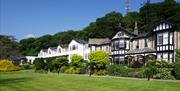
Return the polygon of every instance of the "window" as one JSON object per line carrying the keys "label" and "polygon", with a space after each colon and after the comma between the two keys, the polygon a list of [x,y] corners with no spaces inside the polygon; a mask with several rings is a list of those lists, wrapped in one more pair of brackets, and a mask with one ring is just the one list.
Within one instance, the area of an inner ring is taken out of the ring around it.
{"label": "window", "polygon": [[125,48],[125,44],[124,40],[120,40],[119,43],[119,48]]}
{"label": "window", "polygon": [[111,47],[113,51],[115,49],[114,42],[112,42],[112,46]]}
{"label": "window", "polygon": [[71,50],[77,50],[78,48],[78,46],[76,45],[72,45],[71,48]]}
{"label": "window", "polygon": [[164,32],[166,33],[163,33],[163,44],[168,44],[168,32]]}
{"label": "window", "polygon": [[139,46],[139,40],[137,40],[137,44],[136,47],[138,50]]}
{"label": "window", "polygon": [[115,50],[119,49],[118,48],[118,41],[115,41]]}
{"label": "window", "polygon": [[163,38],[162,34],[158,34],[157,37],[157,45],[162,45],[163,43]]}
{"label": "window", "polygon": [[114,62],[115,64],[119,64],[119,57],[114,57]]}
{"label": "window", "polygon": [[147,42],[148,44],[148,39],[143,40],[145,41],[144,44],[145,42],[145,47],[149,47],[148,46]]}
{"label": "window", "polygon": [[124,61],[124,57],[120,57],[119,59],[120,61]]}
{"label": "window", "polygon": [[106,52],[109,52],[109,48],[110,47],[106,46]]}
{"label": "window", "polygon": [[172,38],[172,33],[170,33],[170,44],[172,44],[173,36]]}
{"label": "window", "polygon": [[118,33],[118,36],[124,36],[124,33],[120,32],[122,33]]}
{"label": "window", "polygon": [[59,53],[61,53],[61,49],[59,47]]}

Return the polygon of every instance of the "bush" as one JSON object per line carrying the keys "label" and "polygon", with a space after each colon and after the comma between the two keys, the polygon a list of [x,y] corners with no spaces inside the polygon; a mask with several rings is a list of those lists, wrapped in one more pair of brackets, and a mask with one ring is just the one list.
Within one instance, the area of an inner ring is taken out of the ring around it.
{"label": "bush", "polygon": [[94,75],[103,76],[101,75],[106,75],[106,73],[105,69],[101,69],[99,70],[95,69],[94,71]]}
{"label": "bush", "polygon": [[49,72],[46,70],[41,70],[43,69],[39,70],[35,70],[36,73],[40,73],[47,74]]}
{"label": "bush", "polygon": [[60,72],[62,72],[68,74],[85,74],[86,70],[86,68],[85,67],[81,67],[80,69],[80,67],[72,66],[64,66],[60,68]]}
{"label": "bush", "polygon": [[171,73],[172,69],[164,68],[159,68],[158,70],[158,74],[155,75],[155,78],[158,79],[172,80],[176,79],[171,75]]}
{"label": "bush", "polygon": [[61,73],[65,73],[65,70],[69,69],[69,66],[63,66],[59,69]]}
{"label": "bush", "polygon": [[11,61],[7,60],[0,60],[0,72],[16,71],[21,69],[20,68],[14,65]]}
{"label": "bush", "polygon": [[173,68],[172,64],[169,63],[165,61],[161,61],[155,60],[156,61],[152,61],[154,62],[154,66],[156,66],[158,68]]}
{"label": "bush", "polygon": [[128,76],[128,68],[127,68],[124,66],[120,64],[116,64],[109,66],[107,69],[107,71],[108,75],[113,76]]}
{"label": "bush", "polygon": [[99,50],[100,51],[94,51],[89,54],[89,57],[90,63],[94,65],[94,67],[95,65],[97,69],[100,68],[102,69],[103,67],[105,69],[106,66],[109,62],[109,58],[107,53],[103,51]]}
{"label": "bush", "polygon": [[43,59],[41,58],[36,58],[35,61],[34,65],[35,65],[36,70],[45,70],[46,69],[46,65]]}
{"label": "bush", "polygon": [[54,57],[43,59],[46,60],[46,65],[48,70],[52,72],[54,70],[53,61],[54,60],[56,59]]}
{"label": "bush", "polygon": [[80,73],[80,69],[75,68],[77,67],[72,66],[70,67],[64,71],[64,73],[69,74],[79,74]]}
{"label": "bush", "polygon": [[143,72],[143,69],[141,68],[128,68],[128,77],[135,77],[140,78],[144,78],[145,76]]}
{"label": "bush", "polygon": [[178,79],[180,79],[180,61],[179,61],[175,63],[174,66],[175,77]]}
{"label": "bush", "polygon": [[176,53],[175,58],[176,62],[180,62],[180,49],[176,49]]}
{"label": "bush", "polygon": [[150,79],[151,78],[158,73],[158,69],[156,63],[158,61],[150,61],[143,67],[143,71],[144,75],[148,78],[149,81]]}
{"label": "bush", "polygon": [[80,55],[78,55],[74,54],[71,59],[71,62],[72,66],[76,66],[77,67],[82,64],[83,60],[83,57]]}
{"label": "bush", "polygon": [[68,61],[67,58],[62,57],[58,57],[60,58],[57,58],[53,60],[52,61],[53,70],[57,72],[58,72],[61,67],[64,66],[68,65]]}
{"label": "bush", "polygon": [[21,69],[25,70],[28,69],[34,69],[36,67],[32,64],[23,64],[22,66],[21,64]]}

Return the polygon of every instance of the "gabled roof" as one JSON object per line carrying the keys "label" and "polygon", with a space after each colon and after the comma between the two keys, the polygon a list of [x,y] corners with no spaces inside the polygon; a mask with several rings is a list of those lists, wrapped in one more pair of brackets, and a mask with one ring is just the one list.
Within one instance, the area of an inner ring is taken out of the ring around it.
{"label": "gabled roof", "polygon": [[[152,30],[153,31],[165,30],[166,29],[174,28],[176,25],[172,23],[165,20],[164,20],[162,21],[161,21],[155,24]],[[162,28],[162,25],[165,24],[165,27]],[[160,29],[161,28],[163,29]]]}
{"label": "gabled roof", "polygon": [[131,38],[133,39],[137,39],[147,37],[149,36],[149,33],[141,33],[139,34],[138,35],[138,36]]}
{"label": "gabled roof", "polygon": [[59,46],[63,47],[61,48],[68,48],[68,44],[64,44]]}
{"label": "gabled roof", "polygon": [[47,49],[41,49],[41,51],[46,52],[47,52]]}
{"label": "gabled roof", "polygon": [[109,44],[110,43],[110,39],[108,38],[90,38],[88,42],[88,44],[91,44],[89,45],[93,44],[98,45],[105,44]]}
{"label": "gabled roof", "polygon": [[[134,34],[135,33],[129,32],[127,29],[120,27],[116,29],[119,31],[122,31],[128,34],[134,36],[138,36]],[[118,33],[118,32],[117,31],[117,33]]]}
{"label": "gabled roof", "polygon": [[53,50],[57,50],[57,47],[49,47],[49,49]]}
{"label": "gabled roof", "polygon": [[87,44],[88,42],[85,41],[80,39],[72,39],[79,43],[83,44]]}

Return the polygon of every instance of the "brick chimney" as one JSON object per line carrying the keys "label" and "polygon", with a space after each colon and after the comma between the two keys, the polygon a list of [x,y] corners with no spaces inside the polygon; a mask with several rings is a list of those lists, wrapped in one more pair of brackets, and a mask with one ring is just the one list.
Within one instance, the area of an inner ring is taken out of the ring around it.
{"label": "brick chimney", "polygon": [[134,34],[137,35],[138,35],[138,25],[137,20],[135,23]]}

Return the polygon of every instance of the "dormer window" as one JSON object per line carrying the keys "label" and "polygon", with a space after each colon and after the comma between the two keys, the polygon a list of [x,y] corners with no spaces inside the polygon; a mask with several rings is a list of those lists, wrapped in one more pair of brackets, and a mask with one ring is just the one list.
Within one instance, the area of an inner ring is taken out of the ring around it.
{"label": "dormer window", "polygon": [[72,45],[71,48],[71,50],[77,50],[78,48],[78,46],[76,45]]}
{"label": "dormer window", "polygon": [[121,33],[118,33],[119,38],[120,36],[124,36],[124,33],[120,32]]}

